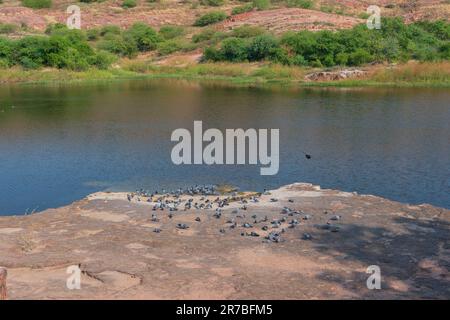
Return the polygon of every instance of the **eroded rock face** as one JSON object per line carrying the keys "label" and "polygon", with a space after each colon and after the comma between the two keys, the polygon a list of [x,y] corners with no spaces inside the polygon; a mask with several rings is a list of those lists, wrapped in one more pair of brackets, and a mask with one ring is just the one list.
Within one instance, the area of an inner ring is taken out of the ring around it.
{"label": "eroded rock face", "polygon": [[[128,201],[126,193],[97,193],[66,207],[27,216],[0,218],[0,265],[8,267],[8,294],[10,299],[77,299],[81,298],[192,299],[254,299],[365,298],[369,299],[402,298],[449,298],[450,224],[450,211],[428,205],[410,206],[377,197],[325,189],[309,184],[292,184],[259,196],[254,202],[255,193],[244,193],[228,201],[229,205],[222,207],[220,218],[214,217],[216,206],[209,209],[184,209],[183,201],[205,202],[218,196],[180,196],[180,210],[156,210],[157,221],[152,221],[153,208],[156,198],[147,199],[135,197]],[[369,290],[366,285],[367,267],[373,265],[380,266],[383,290]],[[66,286],[68,266],[78,266],[81,270],[81,290],[69,290]],[[164,201],[171,201],[172,196],[163,196]],[[186,224],[189,228],[176,228]]]}

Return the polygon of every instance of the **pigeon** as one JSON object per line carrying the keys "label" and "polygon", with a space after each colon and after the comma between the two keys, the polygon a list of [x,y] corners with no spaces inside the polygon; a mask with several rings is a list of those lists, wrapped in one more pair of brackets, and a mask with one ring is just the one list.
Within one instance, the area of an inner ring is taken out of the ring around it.
{"label": "pigeon", "polygon": [[311,240],[312,238],[313,237],[309,234],[308,233],[304,233],[302,237],[303,240]]}

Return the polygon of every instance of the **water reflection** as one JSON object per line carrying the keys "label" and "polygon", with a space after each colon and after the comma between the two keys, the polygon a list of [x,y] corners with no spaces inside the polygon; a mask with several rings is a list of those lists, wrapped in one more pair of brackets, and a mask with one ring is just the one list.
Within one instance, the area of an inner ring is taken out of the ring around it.
{"label": "water reflection", "polygon": [[[130,81],[99,84],[60,86],[14,86],[0,88],[0,214],[22,213],[35,208],[39,210],[69,203],[97,190],[127,190],[139,187],[154,188],[158,186],[174,187],[199,183],[228,183],[237,185],[244,189],[261,189],[298,181],[312,182],[326,187],[374,194],[405,202],[416,203],[426,202],[450,208],[450,127],[449,91],[438,89],[316,89],[229,87],[213,84],[171,81]],[[192,128],[193,120],[202,120],[205,128],[280,128],[280,171],[276,177],[259,176],[259,166],[174,166],[170,159],[171,144],[170,135],[175,128]],[[313,154],[313,160],[306,160],[300,150]]]}

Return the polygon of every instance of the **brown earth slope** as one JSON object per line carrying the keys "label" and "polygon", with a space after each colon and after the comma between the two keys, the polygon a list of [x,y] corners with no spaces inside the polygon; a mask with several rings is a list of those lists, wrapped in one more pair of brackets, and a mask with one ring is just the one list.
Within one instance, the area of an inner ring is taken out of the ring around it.
{"label": "brown earth slope", "polygon": [[[360,1],[354,0],[316,0],[312,11],[295,8],[286,8],[284,3],[274,3],[274,9],[262,11],[255,11],[231,17],[227,22],[220,26],[228,28],[246,23],[260,25],[276,32],[291,30],[309,29],[314,30],[347,28],[362,21],[357,17],[364,13],[369,5],[377,4],[382,8],[382,14],[388,15],[404,16],[408,22],[423,19],[450,19],[450,3],[446,0],[423,0],[419,1],[403,0]],[[108,0],[100,3],[76,3],[81,7],[82,17],[82,28],[89,28],[113,24],[126,27],[137,21],[143,21],[155,27],[169,24],[190,26],[202,14],[208,11],[220,9],[230,14],[232,8],[243,4],[238,1],[230,1],[220,8],[194,5],[197,1],[164,0],[158,3],[149,3],[144,0],[139,0],[137,7],[129,9],[121,9],[121,0]],[[20,1],[12,0],[6,0],[0,6],[0,23],[8,23],[23,24],[33,29],[42,30],[50,23],[59,22],[64,23],[69,15],[66,12],[66,8],[74,2],[66,0],[54,0],[52,8],[35,10],[22,7]]]}

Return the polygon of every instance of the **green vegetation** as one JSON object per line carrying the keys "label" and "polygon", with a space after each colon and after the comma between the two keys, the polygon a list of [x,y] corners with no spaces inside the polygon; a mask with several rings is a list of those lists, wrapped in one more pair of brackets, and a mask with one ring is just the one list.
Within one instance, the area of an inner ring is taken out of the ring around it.
{"label": "green vegetation", "polygon": [[269,0],[253,0],[253,7],[254,7],[259,10],[265,10],[269,9],[271,5],[271,1]]}
{"label": "green vegetation", "polygon": [[306,9],[310,9],[312,8],[314,4],[312,0],[287,0],[287,3],[288,7],[296,7]]}
{"label": "green vegetation", "polygon": [[106,26],[101,29],[99,33],[100,39],[96,44],[97,48],[121,56],[132,57],[136,56],[139,52],[145,52],[155,50],[159,43],[163,41],[163,37],[150,27],[147,24],[138,22],[134,24],[128,29],[123,31],[117,26]]}
{"label": "green vegetation", "polygon": [[119,35],[121,34],[121,30],[119,26],[113,25],[107,25],[101,28],[103,29],[100,30],[100,34],[101,36],[105,36],[110,34],[115,35]]}
{"label": "green vegetation", "polygon": [[430,22],[422,22],[406,25],[398,18],[391,18],[382,20],[382,28],[378,30],[370,30],[363,24],[348,30],[310,32],[312,31],[289,32],[277,39],[268,35],[249,34],[242,36],[237,32],[217,45],[206,48],[204,52],[204,60],[215,61],[246,61],[269,60],[288,65],[295,65],[317,67],[330,67],[338,65],[349,66],[355,66],[367,63],[389,61],[387,62],[404,61],[415,59],[421,61],[433,61],[450,59],[450,24],[444,21]]}
{"label": "green vegetation", "polygon": [[5,34],[14,33],[18,28],[18,26],[13,24],[4,24],[0,23],[0,34]]}
{"label": "green vegetation", "polygon": [[265,33],[266,31],[262,28],[258,26],[243,25],[235,29],[231,32],[231,36],[241,38],[249,38],[257,36]]}
{"label": "green vegetation", "polygon": [[211,45],[211,44],[215,44],[227,37],[227,33],[220,31],[216,31],[215,29],[211,28],[204,28],[200,33],[193,35],[192,40],[193,43],[203,43]]}
{"label": "green vegetation", "polygon": [[149,51],[156,49],[158,42],[162,42],[162,37],[153,29],[144,23],[138,22],[132,25],[129,29],[124,32],[124,36],[130,40],[132,40],[136,45],[138,50],[142,52]]}
{"label": "green vegetation", "polygon": [[[132,60],[134,61],[125,61],[119,69],[100,70],[95,68],[84,71],[73,71],[65,69],[37,70],[29,69],[25,70],[19,67],[7,68],[0,72],[0,82],[33,82],[44,83],[53,82],[106,81],[137,78],[176,79],[215,81],[228,85],[248,85],[253,86],[277,84],[297,86],[320,86],[359,87],[363,86],[406,87],[450,87],[450,62],[438,62],[410,63],[387,69],[382,67],[372,75],[359,79],[323,82],[313,82],[305,81],[304,77],[309,71],[302,67],[280,65],[271,63],[258,66],[245,63],[209,63],[190,65],[182,68],[162,65],[158,66],[154,65],[149,62]],[[0,70],[3,62],[0,58]]]}
{"label": "green vegetation", "polygon": [[4,38],[0,38],[0,59],[3,66],[10,66],[19,65],[26,69],[34,69],[44,67],[64,68],[72,70],[85,70],[92,67],[96,67],[100,69],[105,69],[115,60],[114,56],[108,53],[94,50],[88,43],[84,34],[78,30],[71,30],[60,28],[54,28],[48,36],[30,36],[15,40],[11,40]]}
{"label": "green vegetation", "polygon": [[225,13],[221,11],[212,11],[214,12],[210,12],[203,15],[195,21],[194,26],[204,26],[216,23],[225,20],[227,17],[226,13]]}
{"label": "green vegetation", "polygon": [[52,5],[52,0],[22,0],[22,5],[29,8],[37,9],[46,8],[50,8]]}
{"label": "green vegetation", "polygon": [[183,27],[177,26],[173,26],[167,25],[169,26],[164,26],[160,28],[159,32],[163,38],[167,40],[182,36],[185,32]]}
{"label": "green vegetation", "polygon": [[[73,75],[72,71],[83,72],[75,79],[92,77],[105,78],[146,76],[163,77],[229,79],[251,83],[282,81],[304,83],[304,76],[312,68],[328,68],[338,66],[356,66],[368,63],[420,61],[416,63],[401,64],[397,67],[375,66],[370,67],[371,73],[366,78],[339,83],[347,85],[390,83],[417,83],[431,85],[450,85],[449,61],[450,57],[450,23],[443,21],[411,23],[407,25],[397,18],[382,19],[382,29],[370,30],[363,24],[347,30],[310,32],[311,31],[290,32],[276,36],[258,26],[243,25],[230,31],[217,31],[213,26],[199,29],[169,25],[163,26],[157,31],[144,23],[136,23],[125,30],[113,24],[84,31],[67,29],[66,25],[57,23],[48,26],[44,35],[28,35],[18,39],[0,38],[0,81],[11,79],[39,79],[40,75],[32,69],[40,69],[45,79],[50,79],[52,71],[58,79]],[[203,63],[194,65],[191,57],[178,56],[172,60],[183,67],[162,65],[157,67],[148,56],[143,56],[136,60],[120,59],[117,63],[121,68],[108,68],[120,57],[134,58],[141,52],[153,51],[162,57],[177,52],[188,52],[198,48],[204,48]],[[16,31],[19,27],[14,25],[0,24],[0,33],[8,34]],[[186,35],[192,30],[197,30],[190,40]],[[110,69],[103,73],[99,69]],[[206,25],[212,20],[208,17]]]}
{"label": "green vegetation", "polygon": [[244,5],[236,7],[233,8],[231,14],[234,15],[235,15],[251,11],[253,10],[253,4],[251,3],[249,3]]}
{"label": "green vegetation", "polygon": [[136,7],[137,3],[136,0],[124,0],[122,4],[122,7],[128,9],[128,8],[132,8]]}
{"label": "green vegetation", "polygon": [[221,6],[226,2],[223,0],[202,0],[200,1],[202,5],[209,6],[214,6],[216,7]]}
{"label": "green vegetation", "polygon": [[93,29],[88,29],[86,32],[87,40],[90,41],[94,41],[99,39],[100,37],[100,30],[97,28],[91,28]]}

